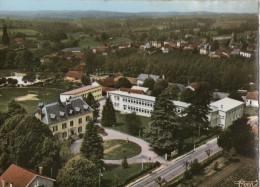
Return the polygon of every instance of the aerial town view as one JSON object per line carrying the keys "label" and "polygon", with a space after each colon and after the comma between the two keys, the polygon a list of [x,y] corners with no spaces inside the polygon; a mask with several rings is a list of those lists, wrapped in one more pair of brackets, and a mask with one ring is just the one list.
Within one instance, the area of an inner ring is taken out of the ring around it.
{"label": "aerial town view", "polygon": [[259,80],[258,62],[259,35],[258,0],[252,0],[120,0],[0,0],[0,187],[250,187],[259,187],[258,171],[259,127]]}

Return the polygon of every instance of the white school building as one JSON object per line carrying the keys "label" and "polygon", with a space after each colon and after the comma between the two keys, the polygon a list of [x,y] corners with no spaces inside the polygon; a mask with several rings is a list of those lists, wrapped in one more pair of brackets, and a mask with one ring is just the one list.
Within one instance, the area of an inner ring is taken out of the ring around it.
{"label": "white school building", "polygon": [[[109,91],[106,96],[110,97],[114,107],[114,109],[123,113],[129,113],[134,112],[138,115],[143,116],[150,117],[155,103],[156,97],[126,92],[120,91]],[[222,128],[225,128],[232,124],[234,121],[243,116],[244,103],[243,102],[228,98],[223,98],[223,99],[210,103],[211,112],[208,115],[210,126],[218,126]],[[179,101],[172,101],[175,107],[175,111],[179,116],[186,115],[182,112],[190,106],[190,103],[183,102]]]}

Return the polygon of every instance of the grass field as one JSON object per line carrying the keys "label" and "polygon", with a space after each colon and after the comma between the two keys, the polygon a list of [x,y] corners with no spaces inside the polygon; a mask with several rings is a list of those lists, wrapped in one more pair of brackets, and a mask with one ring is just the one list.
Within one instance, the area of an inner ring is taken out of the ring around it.
{"label": "grass field", "polygon": [[[103,173],[103,177],[101,177],[101,186],[104,187],[106,187],[121,186],[119,185],[124,183],[124,181],[125,181],[132,176],[138,174],[142,172],[142,167],[141,163],[137,163],[139,164],[129,164],[129,167],[125,169],[120,165],[107,165],[105,166],[105,170]],[[144,169],[152,165],[152,163],[144,163]]]}
{"label": "grass field", "polygon": [[7,76],[11,76],[12,73],[17,72],[24,72],[22,70],[18,69],[1,69],[0,72],[0,78],[7,77]]}
{"label": "grass field", "polygon": [[137,144],[133,142],[125,140],[121,140],[120,139],[116,140],[108,140],[104,142],[104,151],[105,149],[104,159],[113,160],[117,160],[125,158],[123,157],[129,158],[133,157],[141,153],[141,147]]}
{"label": "grass field", "polygon": [[[129,134],[135,136],[139,136],[134,134],[130,131],[129,131],[128,127],[125,121],[125,117],[124,114],[120,114],[119,112],[116,113],[117,123],[115,127],[109,127],[115,130]],[[142,123],[141,128],[142,129],[144,129],[148,127],[148,124],[150,120],[150,118],[141,116],[138,116],[140,119]],[[142,136],[142,133],[141,134]]]}
{"label": "grass field", "polygon": [[[8,33],[12,34],[20,32],[21,33],[26,34],[26,36],[30,37],[34,37],[38,34],[40,35],[41,33],[33,29],[27,28],[8,28]],[[0,36],[2,36],[2,32],[1,31]]]}
{"label": "grass field", "polygon": [[44,101],[46,103],[50,103],[58,100],[60,92],[62,92],[63,91],[59,89],[45,88],[30,88],[26,87],[28,88],[1,88],[0,91],[0,107],[1,105],[0,111],[6,111],[7,109],[8,103],[13,99],[20,96],[24,96],[28,94],[28,91],[38,91],[39,96],[38,94],[37,99],[38,97],[39,101],[36,101],[30,100],[18,102],[27,110],[28,114],[33,114],[37,108],[38,104],[40,101]]}

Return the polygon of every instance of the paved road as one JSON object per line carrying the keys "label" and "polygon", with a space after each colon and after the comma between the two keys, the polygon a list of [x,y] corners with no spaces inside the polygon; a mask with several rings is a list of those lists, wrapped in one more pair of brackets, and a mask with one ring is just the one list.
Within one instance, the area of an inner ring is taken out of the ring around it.
{"label": "paved road", "polygon": [[159,186],[155,181],[157,177],[165,178],[168,181],[172,179],[173,177],[178,175],[184,172],[185,170],[184,162],[193,160],[196,158],[200,162],[208,157],[205,151],[206,149],[210,149],[212,150],[211,155],[215,154],[221,150],[222,149],[218,147],[217,142],[217,138],[211,140],[206,144],[201,146],[195,149],[195,151],[190,152],[185,155],[175,159],[176,160],[171,161],[171,163],[159,171],[153,173],[147,177],[133,184],[129,185],[129,186],[134,187],[157,187]]}

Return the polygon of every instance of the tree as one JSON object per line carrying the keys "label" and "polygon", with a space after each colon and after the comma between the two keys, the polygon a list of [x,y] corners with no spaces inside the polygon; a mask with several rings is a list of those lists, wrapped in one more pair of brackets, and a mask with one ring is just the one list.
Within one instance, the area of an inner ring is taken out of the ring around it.
{"label": "tree", "polygon": [[95,186],[98,182],[98,177],[99,173],[97,168],[94,163],[89,160],[83,156],[79,154],[74,157],[68,161],[64,167],[60,170],[57,177],[57,181],[61,186],[68,187],[74,186],[85,187],[90,187]]}
{"label": "tree", "polygon": [[151,121],[149,125],[149,128],[145,130],[145,137],[150,144],[150,145],[154,150],[160,154],[170,153],[170,152],[178,147],[177,130],[179,125],[176,121],[176,117],[177,117],[174,111],[174,106],[172,102],[163,94],[160,95],[160,96],[156,98],[154,109],[151,116]]}
{"label": "tree", "polygon": [[180,92],[180,91],[177,85],[176,84],[172,85],[174,84],[169,84],[167,88],[164,90],[166,91],[164,91],[167,96],[170,100],[178,100],[178,95]]}
{"label": "tree", "polygon": [[0,85],[3,84],[5,84],[7,80],[6,78],[0,78]]}
{"label": "tree", "polygon": [[81,83],[86,86],[86,85],[90,85],[90,78],[87,76],[83,76],[81,79]]}
{"label": "tree", "polygon": [[182,93],[181,91],[180,97],[180,101],[188,103],[191,103],[194,99],[194,91],[191,90],[191,89],[188,89],[184,90]]}
{"label": "tree", "polygon": [[104,151],[103,144],[103,140],[101,136],[99,135],[97,127],[95,126],[93,121],[91,121],[87,124],[86,129],[86,131],[84,135],[83,141],[80,150],[81,154],[94,163],[100,168],[101,168],[102,164],[103,153]]}
{"label": "tree", "polygon": [[147,87],[151,90],[155,89],[154,88],[155,83],[154,79],[153,79],[150,77],[149,77],[145,79],[142,86],[145,87]]}
{"label": "tree", "polygon": [[27,113],[25,109],[18,103],[13,99],[12,101],[8,103],[8,109],[7,113],[11,116],[13,116],[17,114],[25,114]]}
{"label": "tree", "polygon": [[157,81],[155,83],[154,88],[152,94],[152,95],[156,97],[160,95],[168,86],[168,82],[166,80],[162,79],[157,79]]}
{"label": "tree", "polygon": [[116,124],[116,117],[115,110],[113,106],[113,104],[109,96],[106,100],[106,102],[103,108],[101,122],[102,125],[105,126],[111,127]]}
{"label": "tree", "polygon": [[109,37],[107,33],[103,32],[101,35],[101,37],[102,41],[106,41]]}
{"label": "tree", "polygon": [[234,99],[240,101],[244,102],[243,101],[242,95],[235,90],[233,92],[232,90],[228,96],[229,98]]}
{"label": "tree", "polygon": [[115,88],[131,88],[132,86],[131,82],[125,77],[120,77],[115,83]]}
{"label": "tree", "polygon": [[202,174],[204,169],[202,165],[202,164],[199,163],[197,159],[194,159],[190,164],[190,171],[192,174],[193,175],[198,175]]}
{"label": "tree", "polygon": [[192,119],[195,126],[198,127],[199,131],[198,132],[198,137],[200,137],[200,128],[208,125],[208,116],[207,116],[210,110],[209,106],[212,95],[211,91],[209,87],[206,83],[200,83],[198,88],[194,91],[194,98],[190,105],[187,109],[187,115]]}
{"label": "tree", "polygon": [[138,134],[141,129],[142,122],[141,121],[139,117],[134,113],[129,113],[131,114],[125,114],[125,120],[128,128],[130,132],[134,134],[134,135],[138,135]]}
{"label": "tree", "polygon": [[38,170],[38,167],[41,166],[44,168],[44,175],[51,176],[51,167],[53,176],[56,176],[57,172],[60,167],[60,162],[59,149],[54,140],[54,138],[48,126],[43,124],[33,116],[26,116],[19,114],[11,117],[6,120],[0,130],[0,168],[6,169],[11,163],[15,163],[23,167],[34,170],[34,171]]}
{"label": "tree", "polygon": [[94,95],[93,97],[92,93],[89,93],[86,99],[84,99],[87,104],[94,110],[93,113],[93,120],[96,121],[99,116],[99,111],[100,103],[94,99]]}
{"label": "tree", "polygon": [[251,126],[247,124],[247,119],[244,117],[233,122],[233,124],[231,125],[220,134],[218,138],[218,145],[225,150],[229,151],[230,150],[234,147],[238,154],[249,155],[254,153],[255,143],[254,134],[252,131]]}
{"label": "tree", "polygon": [[30,72],[28,73],[24,76],[23,76],[22,80],[25,82],[34,82],[36,79],[36,74],[34,72]]}
{"label": "tree", "polygon": [[10,40],[7,32],[7,28],[5,24],[4,23],[3,29],[2,42],[3,45],[9,45],[10,44]]}
{"label": "tree", "polygon": [[12,85],[10,86],[15,86],[18,82],[18,80],[16,79],[8,78],[7,80],[8,84]]}
{"label": "tree", "polygon": [[128,164],[126,157],[124,157],[121,163],[121,166],[125,169],[129,167]]}

